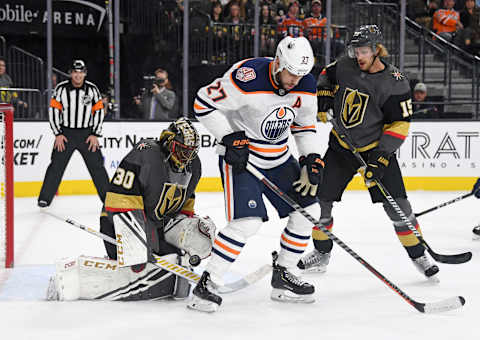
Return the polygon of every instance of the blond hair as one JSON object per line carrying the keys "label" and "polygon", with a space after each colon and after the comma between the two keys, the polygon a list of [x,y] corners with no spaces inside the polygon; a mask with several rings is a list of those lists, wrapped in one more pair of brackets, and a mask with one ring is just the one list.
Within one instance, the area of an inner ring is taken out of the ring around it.
{"label": "blond hair", "polygon": [[377,48],[379,58],[380,57],[385,57],[389,56],[389,53],[387,49],[384,45],[379,43],[378,45],[377,43]]}

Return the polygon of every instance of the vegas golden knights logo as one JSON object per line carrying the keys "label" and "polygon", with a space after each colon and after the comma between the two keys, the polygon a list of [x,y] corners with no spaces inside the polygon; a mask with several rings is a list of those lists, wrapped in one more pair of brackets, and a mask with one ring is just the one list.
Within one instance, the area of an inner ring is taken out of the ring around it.
{"label": "vegas golden knights logo", "polygon": [[159,200],[155,209],[155,213],[156,217],[160,220],[163,216],[171,214],[177,211],[183,204],[185,200],[186,196],[186,191],[187,187],[184,185],[168,183],[165,183],[161,194]]}
{"label": "vegas golden knights logo", "polygon": [[362,123],[370,95],[362,93],[355,89],[346,88],[343,98],[342,106],[341,117],[343,123],[346,128],[351,128],[356,126]]}

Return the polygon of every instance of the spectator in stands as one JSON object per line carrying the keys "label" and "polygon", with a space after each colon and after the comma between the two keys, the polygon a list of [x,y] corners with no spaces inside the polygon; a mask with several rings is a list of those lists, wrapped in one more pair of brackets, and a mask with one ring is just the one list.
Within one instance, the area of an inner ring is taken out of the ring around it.
{"label": "spectator in stands", "polygon": [[252,0],[240,0],[240,10],[241,16],[244,20],[246,22],[253,23],[254,19],[255,6]]}
{"label": "spectator in stands", "polygon": [[168,72],[161,68],[154,71],[155,77],[152,87],[149,92],[145,92],[144,96],[138,96],[134,97],[134,101],[138,108],[142,114],[144,119],[170,121],[177,119],[179,116],[176,107],[176,95],[172,88],[168,78]]}
{"label": "spectator in stands", "polygon": [[240,14],[240,4],[237,2],[231,2],[230,7],[229,16],[224,20],[228,24],[228,37],[227,39],[228,43],[229,55],[229,60],[237,60],[242,58],[243,56],[241,52],[242,44],[242,40],[245,39],[244,21]]}
{"label": "spectator in stands", "polygon": [[209,13],[211,22],[216,23],[220,23],[224,21],[223,8],[223,7],[220,1],[216,0],[214,0],[214,1],[209,4],[211,4],[211,8],[209,9]]}
{"label": "spectator in stands", "polygon": [[443,38],[448,41],[452,41],[455,37],[457,31],[463,29],[463,25],[460,20],[459,12],[455,11],[453,8],[455,4],[455,0],[444,0],[443,2],[444,8],[436,10],[433,17],[433,30],[439,35]]}
{"label": "spectator in stands", "polygon": [[[9,103],[13,105],[17,109],[23,110],[28,108],[28,104],[18,98],[18,95],[16,91],[12,91],[3,89],[0,92],[0,102],[5,103]],[[0,88],[10,88],[14,87],[13,82],[10,76],[6,72],[6,59],[0,56]]]}
{"label": "spectator in stands", "polygon": [[460,13],[460,19],[464,27],[464,29],[461,35],[461,41],[462,47],[470,53],[479,55],[480,50],[480,8],[475,4],[475,0],[466,0],[464,9]]}
{"label": "spectator in stands", "polygon": [[294,1],[289,4],[287,12],[285,18],[280,20],[278,28],[278,32],[283,36],[287,36],[296,37],[303,36],[303,30],[302,21],[298,18],[300,6],[297,1]]}
{"label": "spectator in stands", "polygon": [[52,79],[52,88],[55,88],[58,82],[58,78],[56,73],[52,72],[51,81]]}
{"label": "spectator in stands", "polygon": [[269,5],[266,3],[261,4],[260,21],[260,39],[261,41],[260,54],[264,56],[270,56],[275,54],[275,38],[276,22],[274,17],[272,17]]}
{"label": "spectator in stands", "polygon": [[434,12],[438,9],[439,6],[437,0],[408,0],[408,6],[409,16],[413,19],[419,24],[424,26],[431,29],[431,23]]}
{"label": "spectator in stands", "polygon": [[302,22],[304,34],[310,41],[315,56],[321,55],[323,50],[323,44],[326,37],[326,30],[327,18],[322,16],[322,4],[321,0],[313,0],[311,4],[311,9],[310,16],[304,19]]}
{"label": "spectator in stands", "polygon": [[210,16],[210,25],[207,30],[209,35],[210,39],[208,39],[209,43],[209,55],[211,59],[210,62],[214,64],[226,63],[225,62],[226,53],[225,48],[225,38],[227,31],[226,25],[223,25],[224,20],[223,13],[223,7],[220,1],[216,0],[212,4],[209,12]]}
{"label": "spectator in stands", "polygon": [[425,104],[422,102],[428,101],[427,96],[427,87],[424,83],[420,82],[415,85],[413,92],[413,117],[417,119],[425,119],[438,118],[438,110],[436,106],[429,104]]}

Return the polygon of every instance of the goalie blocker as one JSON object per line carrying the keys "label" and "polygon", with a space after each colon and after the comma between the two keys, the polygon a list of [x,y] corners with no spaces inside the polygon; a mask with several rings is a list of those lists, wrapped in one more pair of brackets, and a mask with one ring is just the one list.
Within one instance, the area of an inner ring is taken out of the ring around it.
{"label": "goalie blocker", "polygon": [[112,217],[103,215],[101,219],[102,229],[110,228],[116,235],[117,247],[112,246],[116,253],[109,253],[113,259],[105,259],[86,256],[62,259],[56,263],[56,274],[50,279],[47,295],[47,300],[75,300],[79,299],[94,300],[119,300],[126,301],[159,299],[166,298],[183,299],[189,296],[190,283],[186,280],[147,262],[152,251],[169,261],[184,266],[188,266],[188,259],[192,256],[197,256],[203,259],[210,255],[216,227],[209,217],[204,218],[197,216],[190,217],[180,214],[168,221],[164,228],[165,241],[158,241],[158,237],[147,237],[147,235],[155,235],[155,232],[145,233],[146,227],[141,210],[117,214]]}

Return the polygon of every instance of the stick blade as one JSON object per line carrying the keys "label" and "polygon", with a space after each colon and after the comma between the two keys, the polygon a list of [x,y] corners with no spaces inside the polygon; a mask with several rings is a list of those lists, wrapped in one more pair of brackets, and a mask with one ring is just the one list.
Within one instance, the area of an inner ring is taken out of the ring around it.
{"label": "stick blade", "polygon": [[465,299],[461,296],[457,296],[455,297],[446,299],[438,302],[430,303],[421,303],[415,302],[414,307],[419,311],[427,314],[444,312],[457,309],[462,307],[465,303]]}
{"label": "stick blade", "polygon": [[271,265],[266,264],[261,267],[255,271],[249,274],[237,281],[226,284],[223,286],[218,287],[218,292],[221,294],[225,294],[232,293],[255,283],[270,273],[272,269]]}
{"label": "stick blade", "polygon": [[452,264],[460,264],[465,263],[471,260],[472,256],[471,252],[462,253],[462,254],[449,255],[445,255],[434,253],[433,251],[429,251],[429,252],[436,261],[441,263]]}

